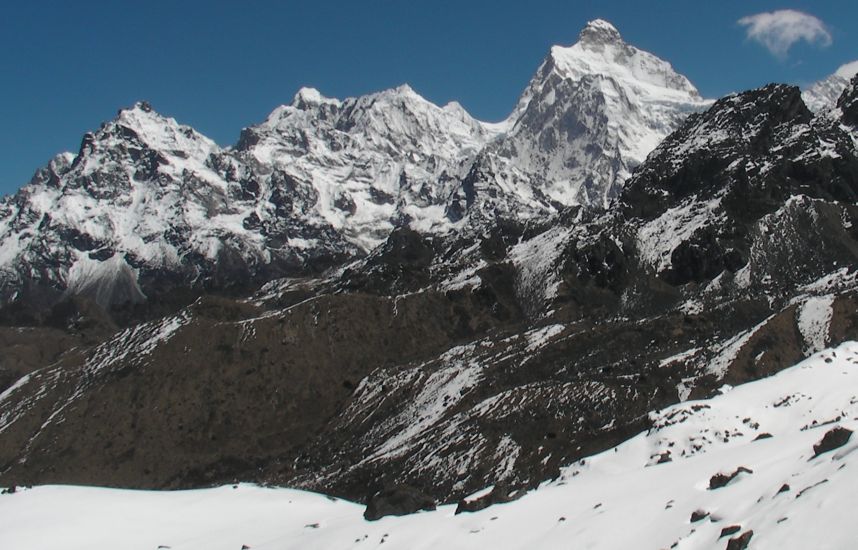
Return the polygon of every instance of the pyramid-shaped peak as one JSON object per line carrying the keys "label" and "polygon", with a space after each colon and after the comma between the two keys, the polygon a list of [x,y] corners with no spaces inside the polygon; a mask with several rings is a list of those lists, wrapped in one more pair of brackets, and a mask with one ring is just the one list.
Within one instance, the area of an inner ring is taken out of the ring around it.
{"label": "pyramid-shaped peak", "polygon": [[99,130],[84,137],[84,145],[93,140],[104,140],[127,139],[138,140],[153,149],[170,150],[181,150],[190,155],[197,153],[204,156],[219,148],[214,142],[191,127],[180,124],[172,117],[166,116],[158,112],[147,101],[138,101],[133,106],[119,110],[116,118],[103,124]]}
{"label": "pyramid-shaped peak", "polygon": [[416,94],[415,90],[408,84],[404,83],[399,86],[395,88],[395,91],[401,94]]}
{"label": "pyramid-shaped peak", "polygon": [[[623,40],[618,31],[612,24],[602,19],[597,19],[589,22],[580,34],[578,42],[570,46],[552,46],[549,57],[535,77],[536,86],[547,77],[549,71],[577,81],[586,75],[610,76],[616,80],[624,82],[639,93],[649,94],[655,90],[642,88],[641,84],[653,85],[672,95],[677,92],[682,96],[672,98],[681,102],[690,98],[693,102],[701,100],[698,92],[688,79],[675,71],[670,63],[651,53],[639,49]],[[529,97],[524,97],[524,102],[529,101]]]}
{"label": "pyramid-shaped peak", "polygon": [[619,32],[615,26],[609,22],[603,19],[597,19],[589,21],[579,35],[579,42],[590,44],[602,44],[616,42],[621,42],[622,38]]}

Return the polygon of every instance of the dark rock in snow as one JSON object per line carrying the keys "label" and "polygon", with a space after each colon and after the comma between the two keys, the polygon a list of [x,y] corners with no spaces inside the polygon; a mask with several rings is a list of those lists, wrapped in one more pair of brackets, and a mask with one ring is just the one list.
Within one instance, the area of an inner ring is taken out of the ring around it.
{"label": "dark rock in snow", "polygon": [[753,474],[753,471],[745,467],[740,466],[733,472],[729,474],[719,473],[711,476],[708,489],[711,490],[721,488],[727,485],[741,473]]}
{"label": "dark rock in snow", "polygon": [[850,439],[853,432],[849,429],[838,426],[828,431],[818,443],[813,447],[814,451],[814,458],[845,445]]}
{"label": "dark rock in snow", "polygon": [[730,525],[732,526],[723,527],[718,538],[722,538],[736,533],[741,530],[741,526],[737,525]]}
{"label": "dark rock in snow", "polygon": [[512,491],[503,484],[498,484],[487,494],[471,500],[460,500],[455,511],[455,515],[466,512],[477,512],[495,504],[505,503],[513,501],[523,496],[524,491]]}
{"label": "dark rock in snow", "polygon": [[695,510],[690,517],[690,522],[693,523],[700,521],[704,519],[710,515],[710,513],[702,510]]}
{"label": "dark rock in snow", "polygon": [[414,487],[406,485],[401,485],[377,492],[368,499],[364,517],[367,521],[374,521],[386,516],[400,516],[415,513],[421,511],[427,511],[436,509],[436,503],[433,499]]}
{"label": "dark rock in snow", "polygon": [[726,550],[746,550],[754,533],[753,530],[749,530],[738,537],[730,539],[727,545]]}

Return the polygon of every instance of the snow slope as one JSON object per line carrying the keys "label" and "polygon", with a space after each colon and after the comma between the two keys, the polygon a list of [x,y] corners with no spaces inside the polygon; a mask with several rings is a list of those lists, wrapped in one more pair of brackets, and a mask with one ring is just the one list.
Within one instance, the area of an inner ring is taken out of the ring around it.
{"label": "snow slope", "polygon": [[[4,548],[49,549],[216,549],[363,548],[592,548],[693,549],[726,548],[730,539],[751,533],[751,549],[815,548],[844,549],[858,546],[858,531],[851,526],[858,498],[858,440],[851,438],[845,445],[815,457],[814,447],[834,427],[858,430],[858,343],[849,342],[823,351],[773,377],[734,388],[725,387],[720,395],[706,401],[691,401],[651,413],[652,428],[610,450],[565,468],[559,477],[511,503],[493,506],[479,512],[456,515],[452,506],[401,518],[389,517],[373,523],[362,520],[363,506],[307,492],[244,485],[180,492],[150,492],[47,485],[0,496],[0,543]],[[716,474],[736,475],[720,488]]]}

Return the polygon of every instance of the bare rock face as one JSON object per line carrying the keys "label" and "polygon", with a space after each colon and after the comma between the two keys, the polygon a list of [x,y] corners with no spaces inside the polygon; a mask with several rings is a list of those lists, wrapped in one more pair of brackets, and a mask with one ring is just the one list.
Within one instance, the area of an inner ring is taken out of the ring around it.
{"label": "bare rock face", "polygon": [[858,126],[858,75],[855,75],[851,80],[837,102],[837,107],[842,111],[842,118],[844,122],[854,127]]}

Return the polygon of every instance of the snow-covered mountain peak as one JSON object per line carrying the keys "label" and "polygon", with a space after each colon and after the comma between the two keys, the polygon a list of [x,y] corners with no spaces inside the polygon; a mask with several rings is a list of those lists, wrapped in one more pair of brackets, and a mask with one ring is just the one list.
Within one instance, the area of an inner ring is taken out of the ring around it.
{"label": "snow-covered mountain peak", "polygon": [[589,21],[579,34],[578,42],[589,45],[597,45],[614,42],[621,42],[622,38],[617,28],[608,21],[601,19],[597,19]]}
{"label": "snow-covered mountain peak", "polygon": [[203,160],[213,153],[217,152],[221,149],[215,142],[188,126],[179,124],[174,118],[164,116],[154,110],[147,101],[136,102],[133,107],[120,110],[114,120],[103,125],[101,129],[94,134],[93,139],[108,147],[113,147],[116,140],[126,140],[152,149],[176,154],[181,157],[192,157]]}
{"label": "snow-covered mountain peak", "polygon": [[158,113],[148,101],[137,101],[132,106],[119,109],[115,118],[111,121],[103,125],[106,126],[115,123],[126,124],[132,126],[138,127],[145,124],[158,123],[168,123],[172,120],[173,124],[175,121]]}
{"label": "snow-covered mountain peak", "polygon": [[858,74],[858,60],[857,60],[844,64],[839,67],[835,73],[835,75],[843,78],[849,80],[857,74]]}
{"label": "snow-covered mountain peak", "polygon": [[412,95],[416,96],[425,101],[425,98],[421,97],[408,83],[404,83],[391,90],[387,90],[387,92],[394,92],[401,95]]}
{"label": "snow-covered mountain peak", "polygon": [[831,75],[813,84],[802,92],[802,96],[804,101],[810,110],[814,112],[819,112],[833,107],[851,79],[858,73],[858,60],[856,60],[842,65]]}
{"label": "snow-covered mountain peak", "polygon": [[[324,96],[314,88],[301,88],[296,94],[291,104],[278,106],[256,129],[265,129],[279,131],[289,131],[298,126],[326,127],[355,134],[355,128],[361,124],[380,125],[378,131],[383,134],[400,132],[407,129],[400,124],[389,124],[393,118],[410,117],[415,122],[433,122],[428,119],[443,119],[442,123],[451,118],[464,123],[474,131],[494,133],[471,116],[456,101],[440,107],[425,99],[408,84],[398,86],[362,96],[341,100]],[[410,128],[410,132],[432,130],[442,133],[450,130],[435,122],[432,128]]]}
{"label": "snow-covered mountain peak", "polygon": [[322,104],[334,104],[338,105],[340,102],[335,99],[329,98],[321,94],[321,92],[315,88],[309,87],[301,87],[295,95],[292,101],[291,106],[299,109],[306,110]]}
{"label": "snow-covered mountain peak", "polygon": [[440,107],[424,98],[408,85],[404,85],[358,97],[341,100],[325,98],[315,90],[301,89],[292,104],[277,107],[261,125],[245,129],[234,151],[236,157],[255,169],[265,188],[274,190],[276,196],[292,196],[297,190],[302,199],[300,208],[294,202],[295,215],[313,225],[331,227],[351,243],[367,251],[381,242],[394,227],[407,223],[425,230],[446,228],[450,223],[444,216],[445,202],[466,173],[471,159],[500,132],[498,128],[475,120],[458,103]]}
{"label": "snow-covered mountain peak", "polygon": [[[555,46],[551,48],[550,58],[559,74],[563,77],[578,80],[588,75],[594,75],[618,79],[640,91],[644,95],[657,94],[675,96],[678,92],[683,99],[687,96],[699,99],[700,94],[687,78],[677,73],[669,63],[648,52],[639,49],[625,42],[615,27],[606,21],[598,20],[589,23],[580,33],[578,42],[569,47]],[[645,87],[656,87],[646,91]]]}
{"label": "snow-covered mountain peak", "polygon": [[497,156],[485,162],[497,165],[483,170],[494,172],[501,187],[511,189],[532,203],[541,203],[550,209],[577,204],[606,207],[636,166],[640,164],[652,150],[692,112],[701,110],[709,104],[687,78],[677,73],[669,63],[624,41],[615,27],[604,20],[590,21],[581,33],[578,42],[571,46],[554,46],[525,91],[509,120],[510,131],[497,145]]}

